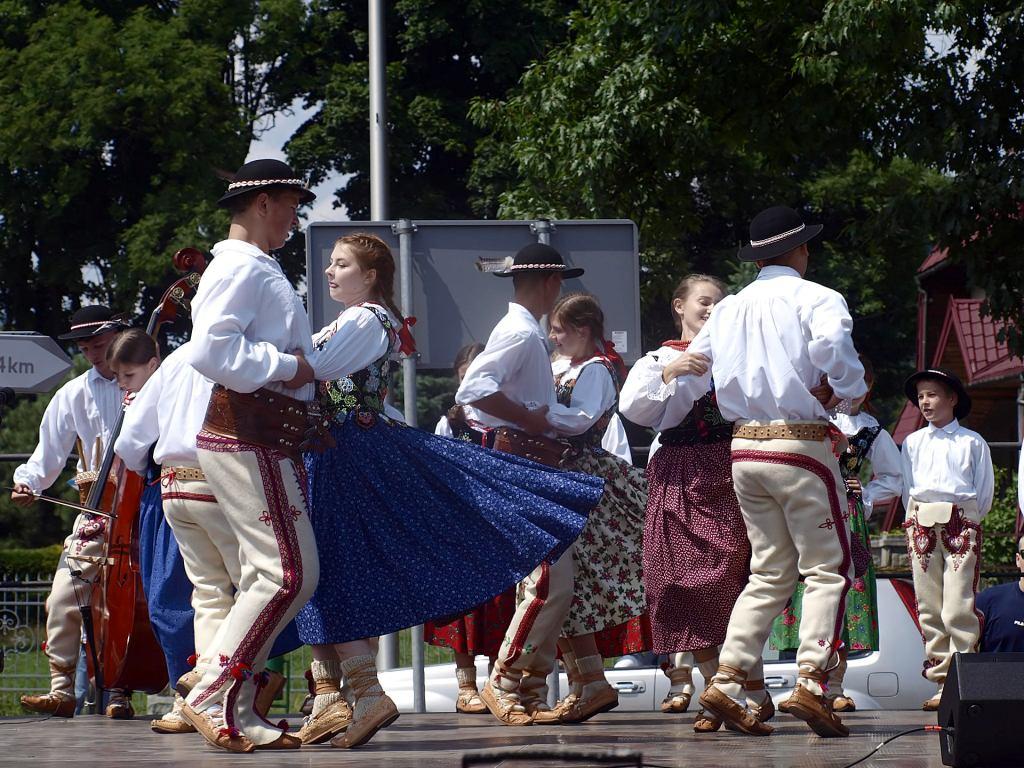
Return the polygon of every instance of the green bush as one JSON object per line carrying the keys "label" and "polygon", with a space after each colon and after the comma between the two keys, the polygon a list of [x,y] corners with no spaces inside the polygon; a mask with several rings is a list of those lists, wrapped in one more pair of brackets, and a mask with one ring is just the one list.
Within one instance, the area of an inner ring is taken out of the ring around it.
{"label": "green bush", "polygon": [[1015,472],[999,467],[995,467],[995,493],[992,509],[982,522],[983,537],[982,546],[982,570],[1013,568],[1016,543],[1014,535],[1018,511],[1017,502],[1017,477]]}
{"label": "green bush", "polygon": [[8,576],[26,574],[32,575],[41,574],[52,574],[56,569],[62,550],[63,544],[55,544],[46,547],[31,549],[18,548],[0,549],[0,575]]}

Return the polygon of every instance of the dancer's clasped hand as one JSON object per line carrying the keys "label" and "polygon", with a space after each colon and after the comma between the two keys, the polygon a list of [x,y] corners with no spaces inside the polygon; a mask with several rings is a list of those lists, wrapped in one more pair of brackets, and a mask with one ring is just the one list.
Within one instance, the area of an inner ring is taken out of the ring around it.
{"label": "dancer's clasped hand", "polygon": [[661,378],[666,385],[679,376],[686,375],[702,376],[707,373],[709,366],[709,359],[704,354],[683,352],[680,356],[664,367]]}

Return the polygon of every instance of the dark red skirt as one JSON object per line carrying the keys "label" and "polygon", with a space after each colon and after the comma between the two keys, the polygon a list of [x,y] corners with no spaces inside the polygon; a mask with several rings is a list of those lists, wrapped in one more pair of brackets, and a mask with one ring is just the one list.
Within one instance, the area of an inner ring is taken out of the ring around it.
{"label": "dark red skirt", "polygon": [[730,440],[699,445],[665,445],[656,453],[647,468],[648,492],[643,545],[643,573],[655,653],[665,653],[697,650],[723,644],[731,611],[749,576],[750,545],[732,483]]}
{"label": "dark red skirt", "polygon": [[455,652],[473,655],[482,655],[491,658],[497,657],[503,640],[516,608],[516,587],[513,587],[467,613],[444,624],[429,622],[424,623],[424,641],[429,644],[449,648]]}

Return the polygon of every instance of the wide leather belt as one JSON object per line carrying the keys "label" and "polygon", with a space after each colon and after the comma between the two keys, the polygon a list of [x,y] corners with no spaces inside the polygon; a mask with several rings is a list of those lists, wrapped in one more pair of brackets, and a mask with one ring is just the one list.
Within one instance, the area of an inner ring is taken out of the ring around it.
{"label": "wide leather belt", "polygon": [[205,474],[201,469],[193,467],[171,466],[162,466],[160,476],[161,480],[168,478],[172,480],[195,481],[205,481]]}
{"label": "wide leather belt", "polygon": [[[75,475],[74,482],[78,490],[80,503],[84,505],[88,503],[92,487],[98,478],[99,471],[87,471],[79,472]],[[112,472],[108,477],[107,484],[104,490],[100,505],[101,509],[108,510],[111,508],[117,485],[117,476]]]}
{"label": "wide leather belt", "polygon": [[251,393],[238,393],[216,384],[211,395],[203,426],[204,431],[279,451],[297,461],[301,459],[301,452],[309,450],[321,451],[336,444],[328,430],[330,421],[323,417],[316,401],[306,402],[264,388]]}
{"label": "wide leather belt", "polygon": [[501,427],[495,430],[493,448],[505,452],[525,458],[556,468],[562,468],[568,460],[576,455],[574,448],[567,442],[541,436],[531,436],[524,432],[506,427]]}
{"label": "wide leather belt", "polygon": [[829,435],[828,424],[802,423],[787,424],[754,425],[753,424],[735,425],[733,429],[733,437],[756,440],[785,439],[821,442]]}

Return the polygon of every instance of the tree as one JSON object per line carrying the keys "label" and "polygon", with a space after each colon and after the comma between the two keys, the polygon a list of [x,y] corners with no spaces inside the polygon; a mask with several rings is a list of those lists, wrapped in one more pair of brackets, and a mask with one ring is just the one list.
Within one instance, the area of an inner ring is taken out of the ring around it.
{"label": "tree", "polygon": [[[527,70],[520,85],[503,99],[475,99],[471,113],[493,141],[477,158],[473,179],[480,191],[499,190],[496,202],[503,217],[630,217],[639,224],[647,279],[643,288],[645,343],[655,345],[668,330],[667,298],[679,276],[693,270],[729,274],[736,249],[747,238],[747,223],[759,209],[778,202],[802,208],[806,219],[825,224],[824,247],[814,247],[810,278],[844,289],[850,300],[858,346],[877,360],[882,390],[894,390],[908,364],[914,325],[915,270],[938,227],[939,197],[950,183],[928,156],[908,151],[911,137],[929,145],[936,140],[931,125],[916,132],[903,122],[907,104],[890,98],[928,70],[924,3],[869,4],[834,2],[668,2],[631,3],[618,0],[590,0],[570,17],[570,36],[543,61]],[[855,42],[843,36],[839,55],[817,49],[817,29],[835,16],[837,6],[862,10],[862,33]]]}
{"label": "tree", "polygon": [[[493,215],[494,207],[472,195],[466,180],[482,131],[466,119],[469,100],[474,96],[497,97],[516,83],[525,67],[564,34],[564,13],[574,4],[557,0],[472,0],[468,2],[400,0],[387,5],[387,73],[391,214],[416,218],[466,218]],[[283,104],[297,98],[318,109],[288,143],[287,152],[296,167],[308,169],[317,183],[334,170],[345,176],[335,199],[353,219],[369,219],[368,68],[367,3],[336,0],[311,0],[304,33],[296,51],[295,80],[282,80],[277,97]]]}
{"label": "tree", "polygon": [[226,228],[227,217],[214,206],[224,186],[214,171],[235,168],[245,157],[257,121],[281,107],[273,98],[275,77],[285,77],[291,62],[285,54],[303,16],[302,0],[255,2],[200,0],[171,3],[4,0],[0,5],[0,157],[8,171],[0,179],[0,242],[5,268],[0,275],[0,318],[5,326],[54,334],[65,329],[68,313],[84,301],[100,301],[132,314],[152,306],[170,277],[170,253],[185,245],[210,246]]}

